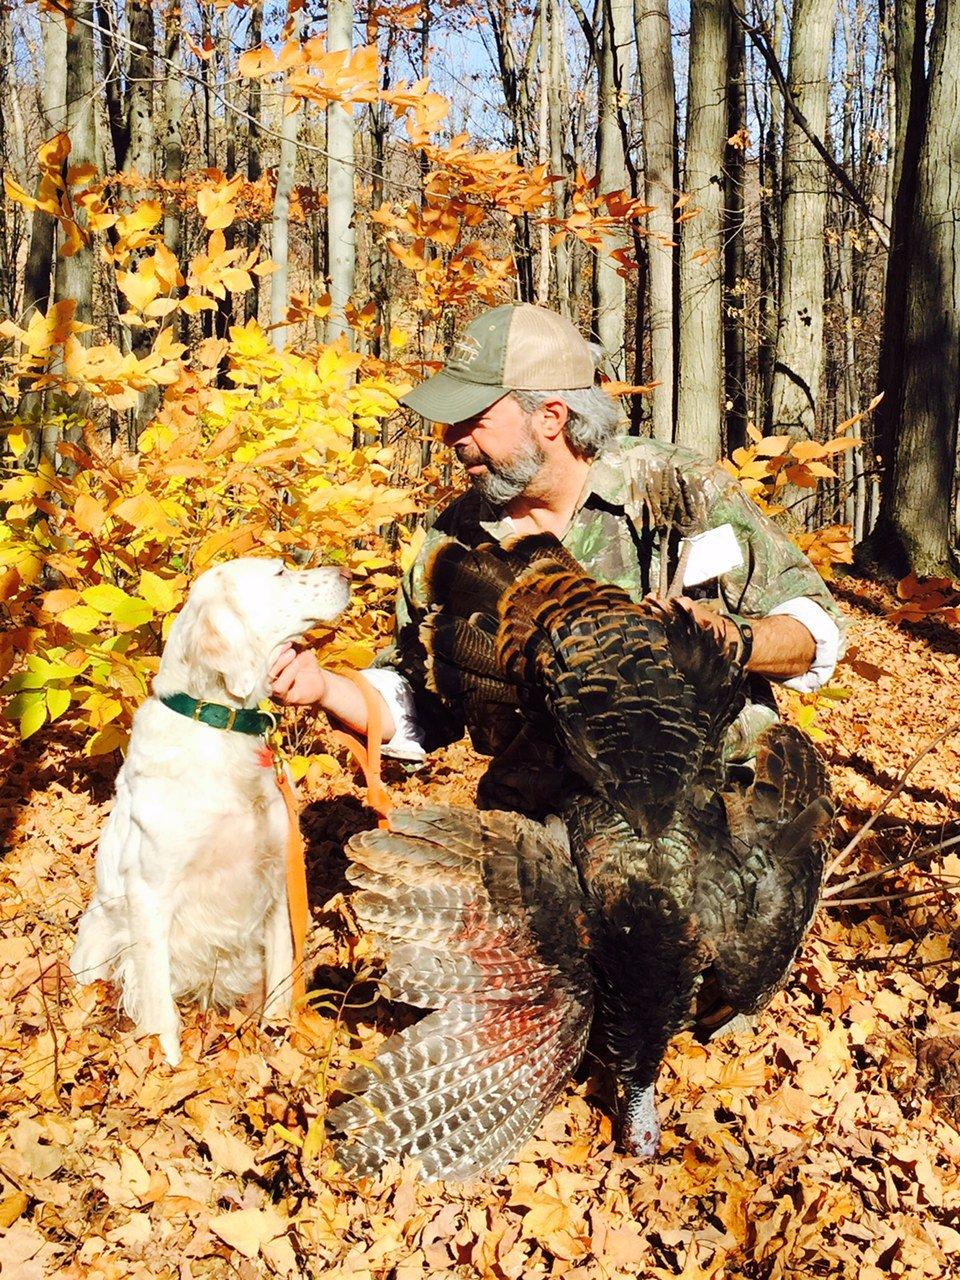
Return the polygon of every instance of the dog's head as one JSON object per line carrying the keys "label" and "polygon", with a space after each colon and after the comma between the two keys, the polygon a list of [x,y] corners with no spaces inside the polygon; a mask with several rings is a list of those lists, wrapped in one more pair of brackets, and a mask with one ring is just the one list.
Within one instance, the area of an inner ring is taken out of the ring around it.
{"label": "dog's head", "polygon": [[346,606],[349,591],[347,575],[335,566],[304,570],[290,569],[279,559],[239,558],[206,571],[195,582],[168,638],[153,690],[160,696],[183,691],[196,698],[253,706],[268,693],[267,671],[274,655],[285,642],[298,638],[319,622],[333,621]]}

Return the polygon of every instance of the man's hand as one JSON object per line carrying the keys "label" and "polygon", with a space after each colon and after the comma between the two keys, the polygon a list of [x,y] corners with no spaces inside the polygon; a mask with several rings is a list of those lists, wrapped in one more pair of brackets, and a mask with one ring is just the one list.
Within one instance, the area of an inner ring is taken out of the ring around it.
{"label": "man's hand", "polygon": [[[754,639],[752,652],[747,663],[747,670],[769,679],[782,680],[802,675],[810,670],[816,655],[816,644],[809,630],[794,618],[784,615],[774,615],[750,620]],[[730,650],[731,657],[738,651],[740,640],[739,630],[733,621],[705,605],[684,596],[678,596],[673,599],[690,613],[699,625],[712,632],[720,644]],[[646,598],[659,601],[659,597],[653,593]]]}
{"label": "man's hand", "polygon": [[739,630],[731,620],[712,609],[685,596],[676,596],[674,601],[683,607],[702,628],[711,632],[722,646],[737,649],[740,639]]}
{"label": "man's hand", "polygon": [[[368,720],[367,704],[360,690],[353,681],[321,667],[313,651],[309,650],[298,651],[288,643],[278,654],[268,673],[274,698],[287,705],[316,705],[330,717],[353,732],[361,735],[366,733]],[[381,702],[382,742],[389,742],[397,731],[390,709],[378,693]]]}
{"label": "man's hand", "polygon": [[313,651],[309,650],[297,651],[292,644],[286,644],[277,655],[268,673],[274,698],[287,705],[309,705],[325,702],[328,687],[327,673],[321,668]]}

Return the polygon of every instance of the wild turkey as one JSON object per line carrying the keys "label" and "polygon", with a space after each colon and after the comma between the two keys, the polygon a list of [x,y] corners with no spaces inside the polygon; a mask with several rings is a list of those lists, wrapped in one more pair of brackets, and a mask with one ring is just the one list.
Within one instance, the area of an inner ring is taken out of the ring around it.
{"label": "wild turkey", "polygon": [[747,788],[725,784],[721,759],[723,735],[742,703],[743,671],[678,603],[632,602],[623,590],[590,579],[553,538],[535,537],[473,550],[447,541],[426,569],[434,607],[421,629],[428,678],[439,697],[459,700],[493,745],[538,740],[550,761],[560,752],[581,782],[547,826],[516,813],[440,808],[392,814],[389,829],[359,834],[348,845],[357,921],[383,941],[388,985],[399,1000],[436,1011],[385,1043],[374,1064],[344,1082],[352,1097],[329,1116],[345,1165],[366,1173],[390,1157],[417,1156],[428,1177],[466,1178],[497,1172],[533,1131],[580,1060],[594,1019],[602,1054],[615,1079],[620,1143],[629,1153],[654,1155],[660,1138],[652,1090],[670,1037],[687,1025],[706,1037],[735,1015],[757,1011],[783,983],[818,901],[831,808],[821,764],[807,739],[795,728],[775,724],[760,740],[754,782]]}

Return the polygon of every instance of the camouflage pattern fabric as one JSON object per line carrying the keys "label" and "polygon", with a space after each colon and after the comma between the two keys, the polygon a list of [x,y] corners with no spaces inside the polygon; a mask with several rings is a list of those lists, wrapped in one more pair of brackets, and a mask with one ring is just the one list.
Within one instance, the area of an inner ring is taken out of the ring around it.
{"label": "camouflage pattern fabric", "polygon": [[[636,601],[668,581],[675,570],[681,538],[730,524],[741,553],[743,564],[684,593],[721,611],[762,618],[776,606],[796,597],[810,597],[830,615],[844,634],[845,620],[812,564],[775,524],[762,514],[731,475],[693,451],[644,438],[622,437],[594,461],[578,509],[561,541],[591,575],[624,588]],[[429,532],[419,556],[405,577],[397,601],[397,637],[394,644],[378,656],[375,665],[397,670],[410,681],[426,747],[429,751],[462,737],[464,722],[423,687],[417,632],[427,604],[423,587],[423,566],[430,549],[441,539],[453,537],[471,547],[513,535],[512,526],[473,489],[450,503]],[[770,687],[755,679],[751,699],[729,732],[726,756],[732,761],[750,760],[758,734],[777,719]],[[526,790],[532,782],[519,758],[514,771]]]}

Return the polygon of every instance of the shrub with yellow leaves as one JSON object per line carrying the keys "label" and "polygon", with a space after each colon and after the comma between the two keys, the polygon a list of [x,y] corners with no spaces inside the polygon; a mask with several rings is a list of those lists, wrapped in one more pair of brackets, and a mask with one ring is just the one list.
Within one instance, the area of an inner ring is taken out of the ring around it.
{"label": "shrub with yellow leaves", "polygon": [[[360,357],[339,346],[277,352],[260,326],[253,322],[231,329],[229,340],[208,340],[170,363],[164,407],[141,437],[137,455],[117,448],[105,455],[89,423],[80,443],[61,443],[58,454],[70,465],[59,474],[45,461],[36,472],[16,471],[0,485],[6,520],[0,531],[0,599],[9,619],[0,643],[0,674],[8,675],[6,715],[17,720],[24,737],[71,711],[91,730],[86,751],[93,755],[123,746],[133,711],[146,694],[165,635],[193,577],[217,559],[243,554],[287,554],[301,548],[318,560],[346,561],[354,574],[354,605],[344,624],[316,635],[326,662],[354,666],[368,662],[388,628],[387,609],[396,579],[395,556],[375,533],[378,527],[416,509],[412,496],[391,486],[389,452],[379,445],[380,421],[396,407],[397,386],[382,372],[365,375]],[[72,350],[78,329],[69,307],[52,308],[39,343],[22,337],[19,363],[30,362],[30,380],[77,381],[75,372],[50,373],[52,349]],[[123,397],[136,373],[114,368],[109,385],[84,376],[83,388],[109,403]],[[15,453],[27,447],[27,432],[22,427],[8,434]],[[217,387],[216,372],[225,360],[232,387]]]}

